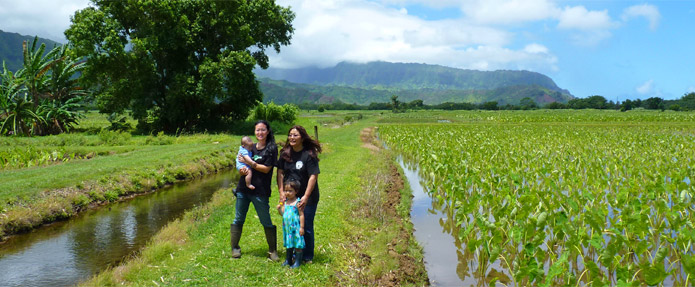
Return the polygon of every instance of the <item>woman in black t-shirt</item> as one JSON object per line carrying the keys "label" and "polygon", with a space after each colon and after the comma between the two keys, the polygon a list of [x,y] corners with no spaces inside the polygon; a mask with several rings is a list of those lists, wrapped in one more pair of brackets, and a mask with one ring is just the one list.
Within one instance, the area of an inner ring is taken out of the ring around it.
{"label": "woman in black t-shirt", "polygon": [[[253,203],[259,219],[264,228],[266,239],[269,246],[268,257],[275,262],[279,259],[277,253],[277,230],[276,226],[272,224],[269,211],[269,198],[271,194],[271,185],[273,170],[277,162],[278,152],[277,147],[272,129],[267,121],[262,120],[255,123],[255,134],[257,141],[250,151],[252,161],[246,161],[243,157],[239,157],[239,161],[249,165],[251,169],[244,167],[240,170],[241,177],[236,190],[236,194],[235,218],[230,228],[231,238],[232,257],[237,258],[241,257],[241,249],[239,245],[244,222],[247,214],[250,203]],[[252,172],[252,184],[256,188],[252,190],[248,188],[245,182],[244,177],[248,172]]]}
{"label": "woman in black t-shirt", "polygon": [[318,162],[319,162],[318,155],[322,150],[318,141],[312,139],[303,127],[298,125],[291,128],[288,133],[288,138],[280,153],[280,157],[277,164],[278,169],[277,174],[277,181],[280,194],[280,203],[284,203],[283,189],[285,181],[290,180],[300,181],[301,186],[297,193],[301,200],[296,206],[304,210],[305,222],[305,248],[303,252],[303,260],[306,262],[312,262],[314,255],[314,219],[319,199],[319,189],[317,179],[320,172]]}

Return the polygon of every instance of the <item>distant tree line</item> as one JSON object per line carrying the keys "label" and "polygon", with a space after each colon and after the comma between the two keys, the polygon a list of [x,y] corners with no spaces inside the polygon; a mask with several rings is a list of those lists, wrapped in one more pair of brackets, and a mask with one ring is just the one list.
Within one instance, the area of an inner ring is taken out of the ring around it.
{"label": "distant tree line", "polygon": [[373,102],[368,105],[351,104],[338,101],[329,104],[303,103],[298,104],[299,108],[307,110],[391,110],[394,112],[402,112],[408,110],[426,110],[430,109],[449,110],[520,110],[543,109],[594,109],[617,110],[625,111],[640,108],[651,110],[665,110],[684,111],[695,110],[695,92],[691,92],[675,100],[667,100],[657,97],[653,97],[643,100],[639,99],[633,100],[627,99],[622,102],[618,102],[608,101],[605,97],[598,95],[591,96],[586,98],[577,98],[570,100],[566,103],[556,102],[549,103],[541,106],[528,96],[520,100],[519,104],[509,104],[501,105],[496,101],[490,101],[478,104],[462,102],[448,102],[432,105],[425,104],[420,99],[407,102],[401,102],[396,95],[391,97],[391,102]]}

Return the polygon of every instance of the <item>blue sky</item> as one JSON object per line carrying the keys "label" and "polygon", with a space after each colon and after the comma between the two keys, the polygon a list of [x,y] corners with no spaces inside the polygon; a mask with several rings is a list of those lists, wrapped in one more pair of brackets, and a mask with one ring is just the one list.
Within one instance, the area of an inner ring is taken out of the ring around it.
{"label": "blue sky", "polygon": [[[574,0],[294,0],[277,0],[280,5],[291,6],[296,15],[292,45],[282,48],[281,54],[271,54],[271,66],[283,68],[310,66],[328,67],[343,61],[359,62],[382,61],[436,64],[458,68],[484,70],[530,70],[548,75],[560,86],[578,97],[601,95],[610,100],[641,99],[657,96],[666,99],[675,99],[695,90],[695,25],[690,19],[695,18],[695,0],[630,1]],[[88,6],[87,0],[32,0],[20,1],[0,0],[0,29],[63,41],[62,31],[69,26],[69,18],[75,11]]]}

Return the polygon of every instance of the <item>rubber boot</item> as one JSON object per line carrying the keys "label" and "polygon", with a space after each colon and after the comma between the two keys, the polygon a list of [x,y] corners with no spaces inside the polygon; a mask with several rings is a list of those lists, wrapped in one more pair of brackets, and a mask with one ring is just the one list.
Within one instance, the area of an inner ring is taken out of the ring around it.
{"label": "rubber boot", "polygon": [[240,238],[242,233],[243,225],[230,224],[230,244],[232,251],[232,258],[240,258],[241,256],[241,249],[239,245]]}
{"label": "rubber boot", "polygon": [[282,264],[282,266],[288,266],[288,267],[292,265],[292,261],[294,250],[293,248],[287,248],[286,251],[286,259]]}
{"label": "rubber boot", "polygon": [[291,268],[299,268],[301,265],[303,254],[303,249],[295,248],[295,260]]}
{"label": "rubber boot", "polygon": [[268,246],[269,246],[268,257],[270,260],[275,261],[279,261],[279,257],[277,253],[277,229],[276,225],[271,227],[264,227],[265,234]]}

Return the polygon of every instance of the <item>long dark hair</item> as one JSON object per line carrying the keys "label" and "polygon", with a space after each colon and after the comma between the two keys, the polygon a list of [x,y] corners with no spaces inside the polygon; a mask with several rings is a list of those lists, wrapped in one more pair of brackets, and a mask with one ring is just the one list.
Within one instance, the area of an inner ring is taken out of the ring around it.
{"label": "long dark hair", "polygon": [[259,124],[264,124],[268,130],[268,134],[266,138],[266,148],[270,148],[268,150],[272,151],[273,150],[277,150],[277,145],[275,140],[274,133],[269,123],[265,120],[258,120],[254,125],[254,132],[255,130],[255,126]]}
{"label": "long dark hair", "polygon": [[[310,156],[318,160],[318,153],[322,153],[322,149],[319,142],[311,138],[306,131],[301,125],[296,125],[288,130],[288,138],[290,130],[296,129],[299,133],[302,140],[302,144],[304,149],[308,151]],[[286,161],[291,161],[291,152],[292,148],[290,145],[289,140],[287,140],[284,145],[281,152],[281,157]]]}

